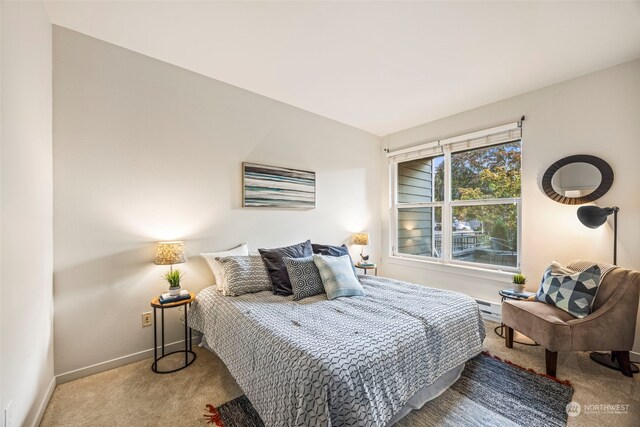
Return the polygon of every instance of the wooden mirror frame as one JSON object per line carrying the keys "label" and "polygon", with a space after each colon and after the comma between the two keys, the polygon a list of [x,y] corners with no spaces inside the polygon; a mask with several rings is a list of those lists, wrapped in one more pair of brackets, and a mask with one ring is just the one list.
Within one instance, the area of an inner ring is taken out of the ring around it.
{"label": "wooden mirror frame", "polygon": [[[552,164],[545,172],[542,179],[542,189],[547,196],[558,203],[570,205],[575,205],[587,203],[597,200],[609,191],[614,181],[614,174],[610,165],[601,158],[589,155],[573,155],[561,159]],[[601,181],[598,187],[590,194],[580,197],[567,197],[556,192],[552,185],[552,179],[555,173],[562,167],[574,163],[586,163],[596,167],[599,171],[601,175]]]}

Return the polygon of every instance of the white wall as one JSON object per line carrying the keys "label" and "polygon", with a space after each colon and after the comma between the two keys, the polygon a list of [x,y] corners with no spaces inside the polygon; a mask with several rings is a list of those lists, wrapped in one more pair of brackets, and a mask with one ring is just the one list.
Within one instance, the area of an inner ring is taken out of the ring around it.
{"label": "white wall", "polygon": [[[349,243],[351,233],[367,229],[371,234],[373,259],[378,258],[379,232],[380,138],[290,106],[59,27],[54,27],[54,222],[55,244],[54,288],[55,300],[55,372],[60,374],[153,348],[152,328],[141,328],[141,312],[150,311],[149,300],[166,288],[160,277],[167,267],[152,265],[155,241],[166,239],[185,239],[190,262],[179,267],[186,272],[185,285],[196,292],[214,281],[198,252],[223,250],[246,240],[251,249],[292,244],[308,239],[325,243]],[[245,161],[301,168],[317,172],[317,209],[304,211],[241,208],[241,163]],[[168,342],[181,339],[182,332],[174,315],[167,320]]]}
{"label": "white wall", "polygon": [[41,1],[3,1],[1,15],[2,95],[1,118],[1,191],[0,211],[1,225],[0,264],[2,268],[0,276],[0,321],[1,335],[0,358],[1,410],[12,402],[14,426],[34,424],[53,387],[52,230],[52,97],[51,58],[52,29]]}
{"label": "white wall", "polygon": [[[596,203],[600,207],[616,205],[620,207],[619,222],[618,265],[640,271],[640,195],[638,189],[640,174],[638,163],[640,156],[640,59],[592,74],[389,135],[383,139],[383,147],[393,149],[414,144],[419,141],[441,138],[516,120],[522,115],[526,116],[523,132],[522,195],[523,203],[522,270],[529,278],[527,289],[535,290],[546,266],[554,259],[565,262],[578,258],[612,262],[612,217],[607,225],[594,230],[583,227],[576,217],[577,207],[558,204],[545,196],[541,189],[541,177],[549,165],[563,157],[575,154],[589,154],[601,157],[611,165],[615,174],[615,181],[610,191]],[[510,275],[483,275],[467,271],[463,274],[417,262],[396,261],[389,257],[389,202],[387,161],[385,156],[381,162],[382,178],[382,273],[414,282],[465,292],[475,297],[497,302],[499,290],[508,286]],[[638,325],[634,351],[640,351],[640,326]]]}

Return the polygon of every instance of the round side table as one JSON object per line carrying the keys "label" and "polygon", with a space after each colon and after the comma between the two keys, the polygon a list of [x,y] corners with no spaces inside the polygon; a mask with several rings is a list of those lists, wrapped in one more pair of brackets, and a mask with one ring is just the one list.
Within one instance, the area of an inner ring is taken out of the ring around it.
{"label": "round side table", "polygon": [[[161,304],[158,297],[151,299],[151,307],[153,308],[154,322],[154,361],[151,368],[153,372],[161,374],[172,373],[178,371],[187,367],[195,361],[196,355],[192,350],[192,331],[188,324],[188,311],[192,303],[195,299],[195,294],[190,291],[190,298],[172,303]],[[183,350],[178,350],[165,354],[164,323],[164,310],[172,308],[180,307],[184,306],[184,338],[185,346]],[[184,365],[172,370],[162,370],[158,369],[158,362],[165,357],[178,353],[184,353],[185,358]],[[156,313],[158,309],[161,313],[161,356],[158,358],[157,330]]]}
{"label": "round side table", "polygon": [[377,276],[377,266],[376,264],[370,265],[361,265],[358,263],[357,263],[353,265],[357,268],[364,270],[364,274],[366,275],[369,269],[374,271],[374,275]]}
{"label": "round side table", "polygon": [[[499,295],[501,296],[501,300],[503,303],[506,299],[521,300],[526,300],[536,294],[529,292],[516,293],[511,289],[504,289],[499,291]],[[500,326],[494,327],[494,331],[500,338],[505,338],[504,329],[504,323],[501,322]],[[513,342],[523,345],[534,346],[538,346],[538,344],[532,341],[531,343],[524,342],[513,339]],[[529,339],[528,337],[525,338]]]}

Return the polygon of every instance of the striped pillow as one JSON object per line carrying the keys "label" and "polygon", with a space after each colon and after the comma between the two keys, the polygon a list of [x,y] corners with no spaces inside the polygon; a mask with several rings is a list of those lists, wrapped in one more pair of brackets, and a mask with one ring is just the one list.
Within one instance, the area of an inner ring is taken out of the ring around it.
{"label": "striped pillow", "polygon": [[333,256],[328,256],[313,254],[313,260],[320,273],[325,291],[329,300],[346,296],[365,296],[364,290],[353,272],[349,255],[345,255],[337,257]]}

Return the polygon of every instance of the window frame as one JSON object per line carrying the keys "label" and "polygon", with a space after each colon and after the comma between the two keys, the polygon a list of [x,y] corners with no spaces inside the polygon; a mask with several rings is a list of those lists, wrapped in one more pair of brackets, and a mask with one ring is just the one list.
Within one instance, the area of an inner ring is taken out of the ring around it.
{"label": "window frame", "polygon": [[[452,154],[470,150],[516,142],[520,142],[521,154],[523,141],[521,134],[509,141],[492,142],[490,136],[492,131],[499,128],[495,128],[451,138],[455,142],[464,141],[465,137],[475,136],[479,134],[487,136],[484,143],[476,143],[471,147],[453,143],[443,144],[441,140],[434,143],[420,145],[414,149],[400,150],[400,154],[392,152],[388,154],[389,160],[390,209],[389,246],[389,256],[395,258],[424,261],[449,266],[459,266],[467,268],[487,270],[498,272],[520,272],[521,264],[522,234],[522,186],[520,190],[520,196],[516,198],[503,198],[460,200],[452,200],[451,181],[452,183],[451,158]],[[516,267],[457,260],[452,257],[453,236],[453,211],[455,207],[467,206],[508,205],[515,204],[517,217],[517,248]],[[398,209],[407,208],[426,208],[442,207],[442,253],[440,257],[406,254],[398,252]],[[440,201],[411,203],[398,203],[398,164],[410,160],[438,157],[444,155],[444,200]],[[521,122],[517,122],[517,128],[521,129]],[[522,161],[520,167],[520,173],[522,177]],[[404,153],[406,158],[401,158]],[[422,154],[423,150],[428,153]],[[424,150],[425,146],[429,149]]]}

